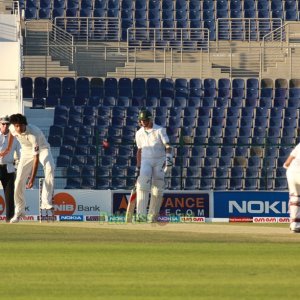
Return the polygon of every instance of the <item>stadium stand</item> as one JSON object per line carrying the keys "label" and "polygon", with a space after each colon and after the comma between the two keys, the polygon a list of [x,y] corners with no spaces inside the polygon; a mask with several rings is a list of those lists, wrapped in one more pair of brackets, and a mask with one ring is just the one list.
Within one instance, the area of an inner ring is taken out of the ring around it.
{"label": "stadium stand", "polygon": [[[151,70],[145,76],[125,70],[115,77],[107,68],[105,76],[94,76],[88,73],[76,76],[26,76],[22,77],[23,99],[32,99],[32,108],[54,109],[54,119],[49,131],[48,139],[52,147],[59,147],[58,166],[65,169],[68,177],[66,188],[126,188],[132,181],[112,176],[113,171],[126,177],[135,165],[133,140],[138,125],[136,120],[139,109],[145,106],[152,110],[156,123],[166,126],[172,142],[176,144],[176,153],[174,173],[167,181],[169,188],[235,190],[287,189],[284,174],[280,168],[290,149],[277,145],[293,144],[297,142],[297,128],[299,123],[300,91],[299,79],[286,77],[282,74],[258,76],[246,62],[250,51],[241,54],[245,62],[239,68],[232,63],[229,75],[225,71],[228,67],[224,62],[230,54],[220,52],[220,59],[210,64],[210,69],[221,68],[220,73],[199,73],[190,75],[186,73],[158,74]],[[110,41],[115,48],[117,42],[136,49],[136,60],[150,49],[168,51],[181,52],[187,49],[190,56],[209,52],[203,50],[203,39],[220,49],[201,58],[217,57],[225,42],[233,40],[239,46],[238,42],[263,42],[263,38],[279,25],[275,21],[298,21],[299,9],[296,1],[247,0],[243,1],[147,0],[104,0],[32,1],[28,0],[24,5],[26,20],[49,20],[72,35],[75,41],[91,40],[102,43]],[[100,144],[107,138],[112,148],[104,150]],[[201,29],[206,28],[210,34],[204,38]],[[233,73],[237,69],[244,71],[247,75]],[[176,69],[175,53],[172,68]],[[80,60],[80,54],[73,59]]]}

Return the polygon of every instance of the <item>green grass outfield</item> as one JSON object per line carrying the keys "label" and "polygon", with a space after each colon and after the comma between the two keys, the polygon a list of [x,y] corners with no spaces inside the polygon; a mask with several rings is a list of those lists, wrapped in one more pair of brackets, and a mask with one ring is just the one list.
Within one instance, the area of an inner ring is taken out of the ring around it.
{"label": "green grass outfield", "polygon": [[0,299],[81,299],[212,299],[296,299],[299,295],[300,265],[300,235],[289,233],[287,224],[264,225],[260,224],[170,224],[163,226],[146,224],[142,225],[102,225],[98,223],[57,223],[51,224],[25,223],[0,225]]}

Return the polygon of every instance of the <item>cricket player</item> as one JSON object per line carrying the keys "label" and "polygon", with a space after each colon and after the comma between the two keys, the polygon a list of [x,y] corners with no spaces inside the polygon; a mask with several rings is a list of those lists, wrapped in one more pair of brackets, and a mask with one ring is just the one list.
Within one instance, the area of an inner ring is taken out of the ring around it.
{"label": "cricket player", "polygon": [[287,170],[286,174],[288,183],[289,193],[289,202],[290,222],[290,230],[296,233],[300,233],[300,144],[298,144],[292,151],[287,159],[284,164],[284,166]]}
{"label": "cricket player", "polygon": [[[12,144],[11,151],[4,157],[0,157],[0,180],[2,184],[5,198],[6,216],[6,222],[8,222],[13,218],[14,214],[14,191],[15,171],[16,173],[15,166],[15,157],[19,159],[20,157],[20,145],[16,139]],[[8,145],[9,125],[10,125],[8,116],[4,116],[0,118],[0,151],[5,150]]]}
{"label": "cricket player", "polygon": [[10,150],[12,146],[14,138],[18,140],[21,146],[21,158],[18,166],[15,184],[15,212],[14,216],[10,221],[10,223],[18,223],[21,217],[25,216],[25,188],[32,188],[37,172],[39,162],[43,165],[45,178],[42,193],[42,201],[41,208],[44,209],[49,210],[53,209],[52,202],[54,183],[54,169],[55,167],[53,158],[50,150],[50,146],[41,130],[35,126],[27,123],[27,120],[25,116],[21,114],[15,114],[10,116],[10,121],[8,147],[0,153],[0,156],[5,156]]}
{"label": "cricket player", "polygon": [[[137,220],[140,221],[156,222],[162,202],[165,183],[164,179],[165,173],[169,171],[173,165],[172,160],[172,149],[169,143],[169,139],[166,133],[166,129],[153,123],[152,116],[149,110],[141,110],[138,117],[141,128],[136,132],[137,156],[137,171],[139,174],[136,185],[137,195]],[[147,209],[150,191],[151,195],[148,216],[147,215]]]}

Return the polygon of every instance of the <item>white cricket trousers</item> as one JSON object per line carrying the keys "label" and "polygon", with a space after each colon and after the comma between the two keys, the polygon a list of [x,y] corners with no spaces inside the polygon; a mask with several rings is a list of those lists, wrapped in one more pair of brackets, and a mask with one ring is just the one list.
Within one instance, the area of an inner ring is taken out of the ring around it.
{"label": "white cricket trousers", "polygon": [[300,228],[300,172],[292,172],[294,171],[288,169],[286,175],[287,173],[287,177],[289,192],[289,201],[290,223],[291,221],[290,226],[291,230],[294,230]]}
{"label": "white cricket trousers", "polygon": [[[29,156],[29,154],[21,152],[21,157],[20,161],[18,165],[16,178],[15,183],[15,193],[14,197],[15,205],[15,216],[25,212],[25,190],[27,181],[31,174],[34,160],[33,155]],[[44,176],[45,178],[43,186],[42,195],[42,206],[52,203],[53,192],[54,188],[54,172],[55,166],[53,158],[51,153],[49,149],[41,149],[39,155],[39,161],[42,165],[44,170]]]}
{"label": "white cricket trousers", "polygon": [[[141,163],[141,167],[139,177],[148,178],[147,183],[142,182],[141,187],[137,186],[137,215],[147,215],[147,209],[149,197],[149,192],[153,189],[154,185],[160,192],[162,194],[164,186],[164,178],[165,174],[164,173],[163,166],[165,162],[165,156],[161,158],[143,158]],[[149,210],[150,214],[154,210],[160,209],[162,199],[158,199],[159,204],[154,203],[153,196],[151,192],[151,198]],[[153,208],[153,206],[157,206],[159,208]]]}

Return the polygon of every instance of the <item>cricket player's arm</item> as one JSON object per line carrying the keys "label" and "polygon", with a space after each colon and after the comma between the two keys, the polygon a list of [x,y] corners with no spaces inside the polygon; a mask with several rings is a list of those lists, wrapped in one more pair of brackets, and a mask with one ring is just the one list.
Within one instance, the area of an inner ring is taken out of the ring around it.
{"label": "cricket player's arm", "polygon": [[34,155],[34,157],[32,171],[30,178],[26,186],[26,188],[32,188],[37,173],[39,162],[39,154],[38,154]]}
{"label": "cricket player's arm", "polygon": [[168,154],[172,154],[172,148],[170,144],[168,143],[166,144],[165,145],[166,153]]}
{"label": "cricket player's arm", "polygon": [[8,138],[8,145],[6,149],[1,152],[0,153],[0,157],[3,157],[8,154],[11,150],[13,144],[14,138],[14,137],[9,131]]}
{"label": "cricket player's arm", "polygon": [[290,155],[287,159],[283,165],[283,167],[287,169],[289,167],[291,163],[295,158],[294,156]]}
{"label": "cricket player's arm", "polygon": [[137,166],[135,167],[140,168],[141,166],[141,156],[142,150],[143,149],[139,148],[137,150]]}

